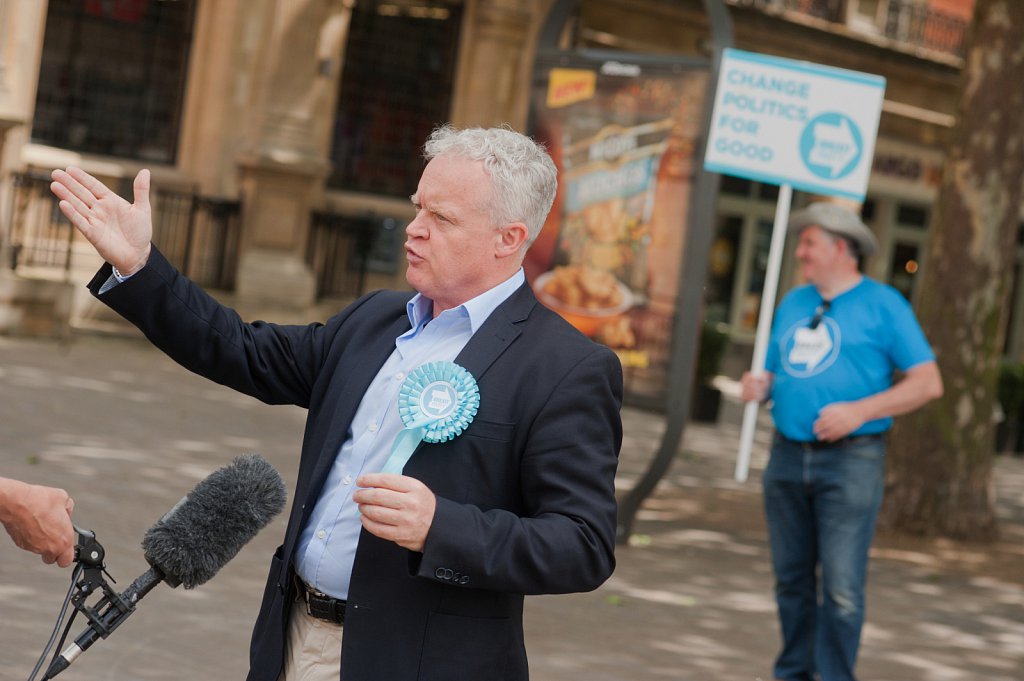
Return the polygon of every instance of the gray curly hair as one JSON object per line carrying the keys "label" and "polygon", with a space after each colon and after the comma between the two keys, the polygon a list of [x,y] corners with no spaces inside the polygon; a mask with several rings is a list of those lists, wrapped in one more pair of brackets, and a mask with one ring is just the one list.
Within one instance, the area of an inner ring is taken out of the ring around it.
{"label": "gray curly hair", "polygon": [[434,129],[424,145],[424,157],[428,162],[437,156],[452,155],[482,162],[491,180],[494,193],[492,216],[499,225],[522,221],[528,229],[528,245],[534,241],[541,230],[554,200],[557,186],[557,169],[545,148],[530,138],[505,126],[498,128],[473,128],[457,129],[449,124]]}

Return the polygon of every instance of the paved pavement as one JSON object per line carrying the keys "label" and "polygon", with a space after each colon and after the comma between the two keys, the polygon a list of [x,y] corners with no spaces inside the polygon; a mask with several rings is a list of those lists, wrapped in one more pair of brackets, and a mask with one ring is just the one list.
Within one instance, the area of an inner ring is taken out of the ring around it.
{"label": "paved pavement", "polygon": [[[731,398],[718,425],[690,424],[678,460],[638,517],[633,545],[620,549],[618,571],[595,593],[529,598],[525,623],[534,681],[767,681],[778,638],[759,489],[768,431],[759,428],[749,483],[732,481],[739,407]],[[292,485],[305,412],[296,408],[266,406],[188,374],[139,340],[85,336],[66,344],[0,337],[0,471],[3,475],[65,487],[76,498],[76,523],[94,530],[107,550],[107,566],[121,589],[146,568],[138,543],[148,527],[197,482],[237,454],[261,452]],[[1024,679],[1024,538],[1024,460],[1003,457],[995,469],[1003,534],[1000,543],[988,546],[882,537],[876,541],[869,585],[869,617],[859,670],[863,681],[1006,681]],[[85,653],[61,678],[119,681],[195,678],[225,680],[245,677],[249,629],[256,614],[269,555],[284,532],[284,520],[279,517],[210,582],[192,591],[157,586],[123,628]],[[26,679],[45,643],[68,586],[70,572],[45,565],[0,536],[0,679]],[[627,408],[619,485],[624,491],[637,479],[660,442],[664,422],[659,415]]]}

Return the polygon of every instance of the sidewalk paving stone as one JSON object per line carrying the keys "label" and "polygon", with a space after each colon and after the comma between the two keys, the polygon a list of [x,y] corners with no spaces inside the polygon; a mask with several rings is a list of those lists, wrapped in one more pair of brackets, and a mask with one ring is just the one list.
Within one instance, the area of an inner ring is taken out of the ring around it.
{"label": "sidewalk paving stone", "polygon": [[[759,482],[770,435],[767,416],[762,414],[748,482],[732,480],[739,429],[737,400],[731,394],[718,424],[687,424],[680,455],[638,516],[631,545],[619,548],[617,571],[603,587],[591,593],[527,598],[527,641],[534,681],[768,681],[778,639]],[[146,530],[198,481],[239,454],[257,451],[275,466],[292,488],[305,413],[299,408],[267,406],[187,373],[140,340],[81,336],[67,343],[0,337],[0,475],[64,487],[76,498],[75,522],[94,531],[107,550],[107,566],[121,589],[146,569],[139,543]],[[1002,535],[992,546],[879,535],[875,543],[869,581],[868,614],[858,673],[866,681],[1020,681],[1024,668],[1024,459],[999,457],[995,471]],[[123,627],[88,651],[60,678],[111,681],[245,678],[250,628],[258,609],[267,564],[284,531],[284,516],[277,518],[208,583],[192,591],[157,586]],[[70,571],[49,567],[0,537],[0,679],[26,679],[47,639],[69,583]],[[659,445],[665,422],[660,414],[626,408],[625,439],[617,483],[623,493],[639,478]],[[72,628],[72,638],[83,626],[80,617]]]}

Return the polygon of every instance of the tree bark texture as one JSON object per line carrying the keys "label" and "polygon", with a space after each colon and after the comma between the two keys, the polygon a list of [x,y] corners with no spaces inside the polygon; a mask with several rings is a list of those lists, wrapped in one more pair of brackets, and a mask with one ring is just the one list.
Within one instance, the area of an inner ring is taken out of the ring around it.
{"label": "tree bark texture", "polygon": [[986,541],[997,536],[992,479],[997,375],[1002,352],[1024,183],[1024,0],[978,0],[962,73],[960,103],[931,224],[931,235],[923,277],[918,317],[935,350],[945,385],[945,396],[912,414],[900,417],[890,439],[886,496],[881,525],[909,533]]}

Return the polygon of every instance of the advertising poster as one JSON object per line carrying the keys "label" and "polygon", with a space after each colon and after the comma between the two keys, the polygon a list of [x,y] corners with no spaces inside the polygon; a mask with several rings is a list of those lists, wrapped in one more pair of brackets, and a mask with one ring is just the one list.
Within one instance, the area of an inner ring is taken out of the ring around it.
{"label": "advertising poster", "polygon": [[702,120],[708,77],[706,69],[681,66],[642,66],[616,62],[570,62],[563,57],[560,62],[538,69],[531,109],[532,135],[547,146],[559,169],[559,190],[544,229],[526,256],[525,271],[539,300],[571,322],[579,331],[617,351],[625,372],[627,395],[636,402],[662,404],[669,370],[669,351],[693,173],[700,165],[695,156]]}

